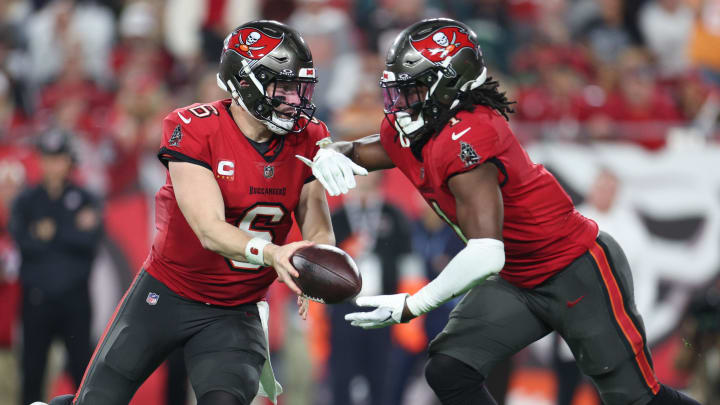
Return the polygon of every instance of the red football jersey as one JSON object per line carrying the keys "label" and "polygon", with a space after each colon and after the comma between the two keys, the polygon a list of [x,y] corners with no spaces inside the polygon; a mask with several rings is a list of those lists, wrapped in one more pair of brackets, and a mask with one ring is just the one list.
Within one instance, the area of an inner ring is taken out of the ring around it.
{"label": "red football jersey", "polygon": [[[173,111],[163,120],[161,149],[158,155],[163,163],[174,160],[195,163],[212,171],[219,186],[224,200],[226,221],[251,235],[283,244],[292,224],[292,214],[297,206],[303,185],[313,179],[311,169],[296,158],[296,154],[312,158],[317,151],[316,142],[330,135],[324,123],[314,119],[302,133],[275,137],[268,153],[262,155],[236,125],[229,111],[231,100],[227,99],[207,104],[196,104]],[[263,299],[269,286],[277,278],[274,269],[230,260],[203,248],[180,210],[176,201],[169,173],[165,184],[156,195],[156,235],[149,255],[144,265],[148,272],[181,296],[198,301],[218,305],[229,306],[255,302]]]}
{"label": "red football jersey", "polygon": [[395,131],[386,119],[381,128],[381,143],[396,166],[406,175],[436,212],[453,227],[461,238],[466,240],[457,224],[455,199],[449,189],[448,180],[453,176],[470,170],[485,162],[493,162],[498,168],[498,180],[501,187],[504,210],[503,234],[507,262],[500,276],[515,285],[531,289],[559,271],[587,250],[598,235],[597,225],[576,211],[570,199],[553,176],[541,165],[534,164],[511,131],[505,119],[492,109],[478,106],[474,112],[462,111],[436,136],[427,142],[422,151],[423,162],[415,158],[410,149],[402,147]]}

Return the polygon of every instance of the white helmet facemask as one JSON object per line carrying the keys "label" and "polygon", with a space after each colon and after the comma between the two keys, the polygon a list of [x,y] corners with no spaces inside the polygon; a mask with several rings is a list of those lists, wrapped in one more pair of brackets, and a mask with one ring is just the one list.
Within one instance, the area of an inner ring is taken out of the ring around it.
{"label": "white helmet facemask", "polygon": [[418,117],[413,120],[411,114],[401,111],[395,113],[395,125],[399,135],[401,146],[406,147],[410,147],[410,142],[404,134],[410,134],[422,128],[425,124],[425,122],[421,111],[418,115]]}

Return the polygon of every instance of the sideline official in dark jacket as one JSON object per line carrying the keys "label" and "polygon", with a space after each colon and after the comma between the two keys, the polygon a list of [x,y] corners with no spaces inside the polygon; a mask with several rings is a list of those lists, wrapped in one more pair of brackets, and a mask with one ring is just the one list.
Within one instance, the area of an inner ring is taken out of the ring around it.
{"label": "sideline official in dark jacket", "polygon": [[44,398],[42,391],[49,347],[54,337],[63,338],[68,352],[69,370],[76,384],[80,383],[91,354],[90,331],[90,305],[88,279],[101,235],[101,213],[97,200],[89,193],[71,182],[70,177],[74,161],[71,146],[72,135],[59,130],[53,130],[40,136],[38,148],[41,154],[42,182],[21,192],[13,204],[10,221],[10,230],[21,252],[20,278],[22,289],[22,323],[23,329],[21,370],[22,380],[21,404],[25,405]]}

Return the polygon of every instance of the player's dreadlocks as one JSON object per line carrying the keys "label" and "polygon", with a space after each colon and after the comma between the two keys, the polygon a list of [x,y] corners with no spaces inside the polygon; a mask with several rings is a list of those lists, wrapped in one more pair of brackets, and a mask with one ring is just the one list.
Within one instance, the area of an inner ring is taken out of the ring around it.
{"label": "player's dreadlocks", "polygon": [[437,136],[451,118],[459,111],[464,110],[473,112],[478,105],[486,106],[495,110],[502,115],[506,120],[510,120],[508,114],[516,112],[510,105],[517,103],[508,99],[505,92],[499,92],[499,82],[491,77],[488,77],[484,83],[475,89],[465,92],[460,93],[459,98],[460,104],[455,108],[444,113],[440,118],[427,126],[427,133],[419,138],[411,146],[411,150],[418,159],[422,161],[422,148],[432,137]]}
{"label": "player's dreadlocks", "polygon": [[508,114],[515,112],[511,105],[517,102],[508,100],[506,93],[498,90],[499,86],[499,82],[491,77],[488,77],[486,81],[482,85],[471,91],[462,93],[460,97],[460,109],[469,111],[473,111],[477,105],[483,105],[491,108],[503,115],[506,120],[510,120]]}

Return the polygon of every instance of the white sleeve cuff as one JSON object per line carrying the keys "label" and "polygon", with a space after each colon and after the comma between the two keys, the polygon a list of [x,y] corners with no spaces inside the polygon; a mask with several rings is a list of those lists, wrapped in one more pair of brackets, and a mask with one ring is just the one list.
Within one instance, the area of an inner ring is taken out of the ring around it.
{"label": "white sleeve cuff", "polygon": [[415,294],[407,298],[406,305],[413,315],[417,316],[436,308],[451,299],[464,293],[477,284],[483,281],[489,276],[502,270],[505,260],[504,245],[502,241],[489,238],[470,239],[466,247],[455,256],[438,276]]}

